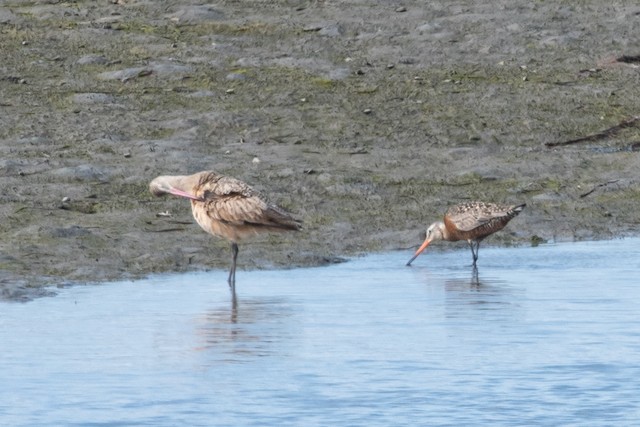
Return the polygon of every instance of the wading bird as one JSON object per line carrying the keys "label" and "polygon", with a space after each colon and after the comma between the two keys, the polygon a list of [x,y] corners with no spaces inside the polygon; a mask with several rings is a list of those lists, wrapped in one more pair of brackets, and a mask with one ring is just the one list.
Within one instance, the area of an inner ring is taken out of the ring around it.
{"label": "wading bird", "polygon": [[231,243],[232,263],[228,278],[228,282],[235,295],[235,275],[239,241],[264,232],[272,231],[301,230],[301,223],[280,207],[270,203],[258,192],[242,181],[210,171],[205,171],[187,176],[160,176],[151,181],[149,188],[151,193],[156,196],[169,194],[190,199],[193,215],[196,221],[205,232],[225,239]]}
{"label": "wading bird", "polygon": [[439,240],[453,241],[466,240],[471,248],[473,259],[473,266],[476,266],[480,242],[488,236],[504,228],[508,222],[523,210],[526,204],[510,206],[474,201],[450,207],[444,217],[443,221],[437,221],[430,225],[426,232],[426,239],[406,265],[409,266],[425,249],[431,242]]}

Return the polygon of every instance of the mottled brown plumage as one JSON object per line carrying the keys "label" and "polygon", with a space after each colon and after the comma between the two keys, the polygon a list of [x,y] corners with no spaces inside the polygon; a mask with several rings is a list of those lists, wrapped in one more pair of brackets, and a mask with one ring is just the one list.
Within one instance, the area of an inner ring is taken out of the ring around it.
{"label": "mottled brown plumage", "polygon": [[154,179],[150,184],[150,192],[157,196],[171,194],[190,199],[194,218],[204,231],[212,235],[226,239],[231,243],[233,258],[228,281],[232,289],[235,285],[235,274],[238,249],[238,242],[252,236],[268,231],[301,230],[301,222],[295,219],[286,211],[274,204],[268,202],[266,198],[242,181],[209,171],[204,171],[188,176],[161,176]]}
{"label": "mottled brown plumage", "polygon": [[473,266],[475,266],[478,256],[479,244],[483,239],[505,227],[508,222],[523,210],[526,204],[516,205],[503,205],[475,201],[461,204],[450,207],[444,217],[443,221],[434,222],[427,230],[426,239],[407,264],[408,266],[433,241],[440,240],[453,241],[466,240],[471,248],[473,259]]}

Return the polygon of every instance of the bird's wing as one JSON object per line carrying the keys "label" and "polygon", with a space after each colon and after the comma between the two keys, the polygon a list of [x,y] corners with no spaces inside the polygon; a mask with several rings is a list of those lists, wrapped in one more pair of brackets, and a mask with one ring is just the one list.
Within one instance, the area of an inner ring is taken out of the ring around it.
{"label": "bird's wing", "polygon": [[220,177],[220,179],[201,183],[198,193],[203,200],[206,210],[208,216],[215,220],[231,224],[240,225],[249,222],[259,222],[259,219],[268,206],[266,201],[258,193],[245,183],[239,180],[229,177]]}
{"label": "bird's wing", "polygon": [[454,206],[447,213],[447,219],[460,231],[470,231],[486,224],[493,220],[507,216],[509,212],[496,205],[487,203],[478,202]]}
{"label": "bird's wing", "polygon": [[203,199],[208,216],[214,220],[234,225],[244,225],[265,226],[283,228],[299,228],[299,222],[295,220],[285,211],[277,206],[269,203],[267,199],[258,192],[242,181],[229,177],[220,177],[216,182],[204,182],[199,193]]}

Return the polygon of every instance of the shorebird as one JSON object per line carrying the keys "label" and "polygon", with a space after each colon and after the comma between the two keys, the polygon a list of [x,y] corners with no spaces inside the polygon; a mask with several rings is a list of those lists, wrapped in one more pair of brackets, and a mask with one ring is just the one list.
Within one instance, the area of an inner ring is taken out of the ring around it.
{"label": "shorebird", "polygon": [[439,240],[454,241],[465,240],[469,243],[472,253],[474,268],[477,261],[480,242],[488,236],[504,228],[508,222],[523,210],[526,204],[514,205],[503,205],[474,201],[453,206],[448,209],[442,221],[437,221],[430,225],[426,232],[426,239],[406,265],[409,266],[425,249],[431,242]]}
{"label": "shorebird", "polygon": [[271,203],[263,196],[244,182],[234,178],[221,175],[211,171],[205,171],[186,176],[160,176],[151,181],[149,188],[151,193],[156,196],[168,194],[186,198],[191,201],[192,212],[196,221],[205,232],[225,239],[231,243],[232,263],[228,278],[229,285],[235,292],[235,276],[239,241],[263,232],[272,231],[301,230],[301,222],[295,219],[283,209]]}

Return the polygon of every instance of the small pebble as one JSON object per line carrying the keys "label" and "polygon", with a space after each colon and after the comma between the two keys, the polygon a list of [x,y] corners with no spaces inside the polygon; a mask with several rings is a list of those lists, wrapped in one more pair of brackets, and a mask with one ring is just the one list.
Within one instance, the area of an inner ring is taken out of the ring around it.
{"label": "small pebble", "polygon": [[226,92],[228,94],[232,94],[236,91],[233,89],[227,89]]}
{"label": "small pebble", "polygon": [[366,109],[364,109],[363,112],[365,114],[371,114],[372,110],[368,108]]}
{"label": "small pebble", "polygon": [[406,7],[402,6],[399,7],[394,10],[399,13],[405,12],[407,11]]}
{"label": "small pebble", "polygon": [[254,157],[252,161],[253,164],[258,164],[260,163],[260,159],[258,157]]}
{"label": "small pebble", "polygon": [[70,201],[71,200],[70,198],[65,196],[64,198],[63,196],[62,203],[66,203]]}

